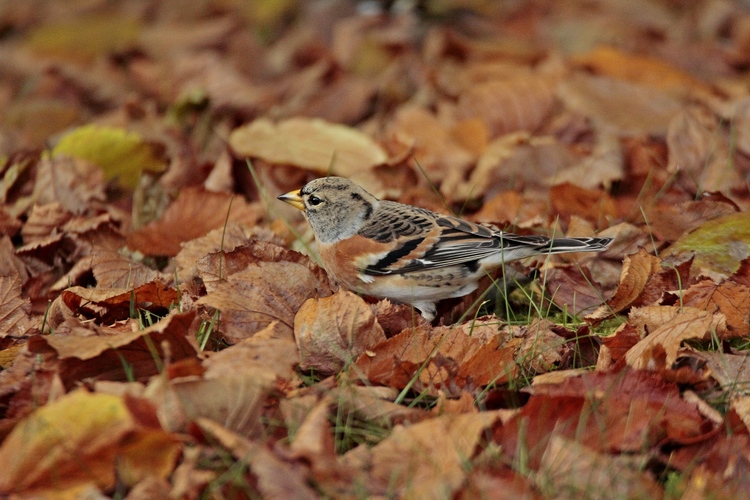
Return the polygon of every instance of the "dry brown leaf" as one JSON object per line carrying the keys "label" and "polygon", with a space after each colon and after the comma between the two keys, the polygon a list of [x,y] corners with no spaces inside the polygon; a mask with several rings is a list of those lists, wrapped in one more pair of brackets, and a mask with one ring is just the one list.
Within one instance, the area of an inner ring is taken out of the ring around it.
{"label": "dry brown leaf", "polygon": [[167,209],[162,218],[128,235],[128,244],[131,248],[150,255],[177,255],[181,249],[181,244],[204,235],[214,229],[221,227],[228,221],[254,226],[262,216],[262,209],[258,206],[247,203],[243,198],[229,194],[208,192],[198,188],[189,187],[180,191],[178,197]]}
{"label": "dry brown leaf", "polygon": [[543,280],[552,302],[560,308],[567,311],[572,315],[579,316],[593,311],[604,302],[604,295],[597,282],[591,275],[586,263],[582,264],[564,265],[555,266],[545,272]]}
{"label": "dry brown leaf", "polygon": [[194,95],[197,89],[201,89],[202,95],[206,95],[211,105],[218,109],[234,109],[250,115],[254,115],[278,102],[279,86],[272,85],[254,84],[234,68],[223,61],[215,51],[204,51],[184,53],[159,61],[143,58],[134,59],[129,67],[129,74],[134,82],[147,92],[154,94],[165,103],[173,103],[179,101],[180,97]]}
{"label": "dry brown leaf", "polygon": [[667,91],[681,97],[694,93],[709,94],[713,92],[710,87],[693,76],[661,59],[640,55],[626,53],[614,47],[603,46],[597,48],[590,52],[576,56],[572,60],[573,65],[583,67],[597,74],[638,83],[658,89]]}
{"label": "dry brown leaf", "polygon": [[683,293],[682,302],[685,306],[689,306],[704,310],[710,313],[722,313],[726,318],[726,323],[729,331],[727,336],[722,334],[722,338],[733,337],[741,337],[750,333],[749,323],[750,319],[750,286],[729,280],[725,280],[718,284],[709,279],[704,279],[692,285]]}
{"label": "dry brown leaf", "polygon": [[214,18],[206,20],[193,19],[188,23],[181,23],[173,21],[164,23],[157,26],[146,26],[140,34],[140,46],[151,56],[157,59],[168,58],[179,52],[188,51],[208,47],[216,47],[223,43],[229,34],[237,26],[237,20],[228,16]]}
{"label": "dry brown leaf", "polygon": [[349,291],[342,290],[329,297],[307,300],[294,317],[294,334],[299,350],[301,370],[313,369],[324,374],[335,373],[369,349],[386,340],[383,330],[365,301],[360,297]]}
{"label": "dry brown leaf", "polygon": [[694,201],[688,201],[676,204],[660,204],[656,206],[648,213],[649,227],[660,240],[674,241],[684,234],[689,232],[698,227],[705,222],[735,213],[740,209],[736,204],[720,193],[705,193],[701,199]]}
{"label": "dry brown leaf", "polygon": [[258,496],[270,498],[292,498],[304,500],[313,500],[319,497],[308,483],[306,469],[283,460],[265,446],[248,440],[240,433],[236,433],[223,427],[212,420],[207,418],[200,418],[197,423],[202,432],[219,443],[232,454],[237,461],[247,461],[249,468],[257,482]]}
{"label": "dry brown leaf", "polygon": [[[175,258],[177,266],[177,272],[180,280],[185,281],[193,278],[198,270],[196,264],[200,259],[204,259],[210,254],[224,251],[225,256],[229,254],[239,246],[247,244],[249,240],[257,239],[278,245],[283,243],[270,231],[263,230],[256,226],[251,228],[245,225],[230,221],[226,226],[215,229],[203,236],[189,241],[182,244],[182,248]],[[201,276],[204,281],[208,281],[207,276]]]}
{"label": "dry brown leaf", "polygon": [[178,303],[178,292],[173,288],[160,281],[156,280],[142,285],[134,289],[122,288],[115,289],[72,287],[64,291],[61,297],[66,307],[74,313],[91,319],[95,319],[101,324],[107,324],[117,320],[130,318],[132,308],[150,310],[165,310]]}
{"label": "dry brown leaf", "polygon": [[25,245],[26,244],[44,241],[51,235],[59,231],[65,223],[72,219],[73,215],[64,209],[60,204],[56,202],[44,205],[35,205],[32,210],[26,223],[21,230]]}
{"label": "dry brown leaf", "polygon": [[342,125],[329,123],[319,119],[293,118],[275,124],[266,118],[260,118],[249,124],[234,130],[230,136],[229,142],[236,155],[241,157],[260,158],[270,163],[290,165],[308,169],[320,174],[332,173],[347,177],[357,172],[387,162],[386,152],[370,138],[355,129]]}
{"label": "dry brown leaf", "polygon": [[661,369],[660,353],[665,353],[664,363],[668,369],[676,361],[678,351],[683,340],[694,338],[702,339],[709,334],[713,318],[709,312],[693,308],[684,307],[669,320],[649,332],[650,333],[627,352],[625,358],[628,365],[637,369]]}
{"label": "dry brown leaf", "polygon": [[535,137],[523,131],[519,131],[500,136],[489,144],[483,153],[478,159],[476,167],[472,170],[467,180],[462,176],[448,177],[442,191],[452,199],[459,200],[475,198],[479,196],[492,197],[501,192],[510,189],[520,190],[527,187],[545,186],[544,179],[553,177],[555,173],[565,171],[573,165],[575,158],[567,147],[549,136]]}
{"label": "dry brown leaf", "polygon": [[465,461],[471,458],[484,430],[492,426],[500,418],[494,411],[470,414],[444,415],[407,427],[397,426],[388,438],[371,449],[373,467],[370,475],[379,487],[395,488],[397,495],[409,497],[438,498],[456,492],[466,478]]}
{"label": "dry brown leaf", "polygon": [[609,369],[619,361],[624,358],[628,351],[642,339],[637,327],[629,323],[624,323],[617,328],[613,334],[602,338],[602,344],[596,367],[597,371],[605,371]]}
{"label": "dry brown leaf", "polygon": [[524,457],[530,469],[536,470],[540,467],[544,451],[553,436],[566,437],[599,452],[606,453],[631,451],[637,453],[654,446],[669,443],[694,443],[712,436],[718,427],[702,416],[695,405],[682,400],[677,384],[666,382],[661,376],[649,372],[626,369],[620,372],[606,373],[589,373],[555,384],[534,386],[533,394],[526,405],[496,434],[497,442],[510,457]]}
{"label": "dry brown leaf", "polygon": [[615,217],[616,211],[614,201],[606,192],[596,189],[586,189],[570,183],[564,183],[553,186],[550,190],[549,195],[550,203],[554,211],[567,217],[574,215],[587,219],[599,227],[606,225],[606,221]]}
{"label": "dry brown leaf", "polygon": [[394,402],[399,392],[387,387],[345,385],[332,390],[330,394],[342,411],[349,412],[358,418],[379,425],[388,426],[410,422],[417,422],[431,417],[430,412],[417,408],[411,408]]}
{"label": "dry brown leaf", "polygon": [[559,85],[558,94],[563,103],[571,110],[589,117],[594,120],[597,126],[605,127],[609,131],[626,135],[650,134],[664,136],[672,119],[681,109],[679,101],[656,89],[606,77],[577,73]]}
{"label": "dry brown leaf", "polygon": [[220,282],[212,292],[199,300],[198,304],[215,308],[221,311],[221,332],[226,338],[235,343],[253,335],[274,321],[279,321],[279,328],[283,327],[291,334],[294,329],[294,317],[299,309],[306,300],[313,297],[326,297],[332,293],[328,281],[320,272],[315,273],[307,266],[294,262],[283,261],[277,262],[265,262],[261,261],[229,276],[227,281]]}
{"label": "dry brown leaf", "polygon": [[70,384],[78,380],[89,377],[105,380],[125,380],[128,375],[126,368],[132,377],[139,378],[159,373],[166,362],[173,362],[197,357],[198,348],[189,330],[195,317],[195,311],[171,315],[143,330],[123,333],[103,332],[97,335],[90,331],[73,328],[71,334],[66,334],[66,328],[61,327],[57,329],[58,334],[31,338],[29,345],[30,351],[39,353],[53,351],[61,362],[59,370],[64,382]]}
{"label": "dry brown leaf", "polygon": [[159,420],[164,428],[174,432],[185,432],[190,424],[202,418],[207,418],[238,434],[252,438],[260,438],[265,431],[264,423],[267,417],[263,411],[269,404],[270,394],[275,387],[275,380],[271,377],[257,378],[259,371],[252,370],[208,379],[184,379],[171,382],[164,380],[153,379],[147,390],[146,394],[157,407]]}
{"label": "dry brown leaf", "polygon": [[592,190],[602,188],[609,189],[615,181],[620,181],[625,177],[624,166],[624,152],[618,136],[610,132],[602,131],[598,135],[593,149],[590,154],[574,164],[563,170],[555,172],[547,178],[547,184],[551,186],[563,183],[570,183],[575,184],[583,188]]}
{"label": "dry brown leaf", "polygon": [[390,338],[408,328],[427,327],[430,325],[414,308],[407,304],[396,304],[387,299],[382,299],[375,304],[371,305],[371,309],[377,320],[383,329],[385,336]]}
{"label": "dry brown leaf", "polygon": [[313,468],[320,467],[320,462],[335,461],[335,448],[331,426],[329,420],[332,406],[335,400],[329,396],[323,396],[306,415],[304,420],[294,433],[294,438],[290,445],[291,451],[298,457],[304,457],[312,463]]}
{"label": "dry brown leaf", "polygon": [[542,459],[537,483],[541,489],[561,499],[575,499],[587,496],[593,491],[604,492],[618,498],[660,498],[664,491],[651,474],[643,469],[648,457],[623,455],[617,456],[597,452],[564,437],[553,436],[548,443]]}
{"label": "dry brown leaf", "polygon": [[[204,377],[208,379],[225,377],[241,373],[256,373],[257,378],[292,380],[294,373],[294,367],[300,362],[297,347],[291,338],[263,338],[262,331],[257,335],[214,354],[203,362],[206,369]],[[269,325],[266,330],[273,329],[274,325]]]}
{"label": "dry brown leaf", "polygon": [[689,186],[700,186],[700,190],[728,192],[742,180],[740,169],[728,168],[732,164],[730,139],[722,131],[716,118],[699,109],[686,109],[677,114],[670,122],[667,134],[667,143],[669,154],[668,172],[683,172]]}
{"label": "dry brown leaf", "polygon": [[448,126],[440,121],[432,112],[419,106],[409,105],[399,108],[389,125],[387,133],[396,141],[414,150],[414,158],[432,182],[439,182],[450,187],[445,188],[441,187],[441,192],[451,199],[455,199],[450,186],[454,186],[458,180],[462,178],[474,159],[474,155],[469,151],[463,148],[452,136]]}
{"label": "dry brown leaf", "polygon": [[745,154],[750,154],[750,135],[749,131],[750,121],[750,98],[746,97],[735,103],[733,122],[736,132],[737,148]]}
{"label": "dry brown leaf", "polygon": [[684,354],[687,358],[695,358],[707,362],[710,372],[710,376],[715,379],[728,394],[730,398],[730,406],[742,420],[746,427],[750,430],[750,358],[746,355],[737,355],[718,352],[710,352],[695,351]]}
{"label": "dry brown leaf", "polygon": [[493,80],[472,85],[461,93],[458,100],[457,116],[459,119],[482,118],[488,127],[490,137],[494,138],[518,130],[533,132],[540,126],[551,111],[556,99],[554,93],[556,81],[542,75],[524,76],[499,80]]}
{"label": "dry brown leaf", "polygon": [[584,318],[590,322],[596,322],[607,318],[632,306],[644,294],[646,286],[653,275],[659,272],[661,259],[649,254],[642,248],[637,254],[625,256],[620,278],[620,283],[615,293],[607,302],[598,309]]}
{"label": "dry brown leaf", "polygon": [[513,470],[509,467],[495,471],[494,463],[487,471],[482,468],[473,468],[463,488],[456,497],[457,500],[469,500],[479,498],[492,498],[502,491],[507,497],[522,500],[533,500],[538,499],[539,495],[533,486],[529,478]]}
{"label": "dry brown leaf", "polygon": [[506,344],[500,334],[485,340],[470,336],[471,330],[460,327],[439,327],[430,331],[424,328],[408,329],[369,350],[357,359],[351,375],[356,378],[364,377],[371,382],[401,389],[412,383],[412,377],[417,376],[417,370],[421,368],[417,382],[412,385],[415,390],[426,390],[435,396],[440,389],[452,395],[460,395],[462,388],[483,386],[493,382],[501,383],[515,374],[518,368],[513,358],[516,347],[514,343]]}
{"label": "dry brown leaf", "polygon": [[290,262],[306,266],[321,282],[325,282],[327,278],[322,268],[313,263],[310,258],[294,250],[290,250],[275,243],[256,238],[250,237],[238,242],[233,248],[227,248],[223,250],[213,250],[195,260],[192,264],[192,270],[203,282],[209,292],[213,291],[219,282],[236,273],[245,270],[248,266],[255,265],[261,262]]}
{"label": "dry brown leaf", "polygon": [[516,362],[522,367],[533,374],[550,372],[562,359],[562,353],[566,340],[549,329],[554,325],[548,320],[535,319],[530,325],[521,328],[520,335],[524,338],[515,355]]}
{"label": "dry brown leaf", "polygon": [[[710,449],[700,454],[699,458],[701,462],[691,473],[682,498],[705,498],[709,497],[730,499],[735,498],[741,498],[750,487],[750,458],[747,453],[747,449],[750,444],[747,436],[743,435],[722,436]],[[691,465],[696,462],[695,457],[690,457]]]}
{"label": "dry brown leaf", "polygon": [[31,321],[29,314],[31,310],[31,305],[28,299],[22,297],[22,283],[20,277],[16,274],[5,276],[0,276],[0,339],[9,335],[14,336],[23,336],[35,323]]}
{"label": "dry brown leaf", "polygon": [[167,279],[167,277],[162,275],[157,271],[125,257],[118,252],[104,249],[98,250],[94,249],[91,258],[91,267],[98,286],[104,288],[110,288],[133,289],[141,286],[158,278]]}
{"label": "dry brown leaf", "polygon": [[106,200],[104,180],[104,174],[101,168],[83,160],[65,156],[52,157],[44,156],[37,165],[37,178],[34,187],[33,198],[36,204],[43,205],[57,203],[66,211],[72,214],[81,214],[95,202],[102,202]]}

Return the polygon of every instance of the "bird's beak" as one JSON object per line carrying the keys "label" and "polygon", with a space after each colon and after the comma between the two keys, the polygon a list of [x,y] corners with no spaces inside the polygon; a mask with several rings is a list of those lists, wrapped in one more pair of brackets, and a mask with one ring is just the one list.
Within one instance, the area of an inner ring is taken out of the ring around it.
{"label": "bird's beak", "polygon": [[299,190],[295,190],[278,196],[277,199],[285,202],[300,210],[304,210],[305,208],[304,203]]}

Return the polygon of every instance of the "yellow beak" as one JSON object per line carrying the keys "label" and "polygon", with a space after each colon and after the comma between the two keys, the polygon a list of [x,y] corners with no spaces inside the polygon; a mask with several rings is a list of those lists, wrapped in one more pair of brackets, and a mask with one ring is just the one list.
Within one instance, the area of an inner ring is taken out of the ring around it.
{"label": "yellow beak", "polygon": [[299,190],[291,191],[287,193],[278,196],[277,199],[285,202],[300,210],[304,210],[305,208],[304,203]]}

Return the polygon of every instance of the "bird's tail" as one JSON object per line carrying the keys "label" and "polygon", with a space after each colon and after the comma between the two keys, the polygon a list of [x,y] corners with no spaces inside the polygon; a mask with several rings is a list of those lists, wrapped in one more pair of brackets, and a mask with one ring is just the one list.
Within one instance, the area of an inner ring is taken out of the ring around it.
{"label": "bird's tail", "polygon": [[586,238],[565,238],[555,239],[551,241],[547,251],[551,253],[580,252],[597,252],[606,250],[614,238],[598,237],[588,237]]}

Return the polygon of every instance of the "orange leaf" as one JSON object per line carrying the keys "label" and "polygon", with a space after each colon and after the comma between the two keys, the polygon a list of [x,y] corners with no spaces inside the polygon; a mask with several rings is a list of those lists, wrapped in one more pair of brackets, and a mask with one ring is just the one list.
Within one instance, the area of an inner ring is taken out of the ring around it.
{"label": "orange leaf", "polygon": [[262,216],[261,208],[248,204],[243,198],[224,193],[209,192],[198,188],[188,187],[181,190],[177,198],[167,209],[160,219],[128,235],[128,246],[149,255],[177,255],[181,249],[181,244],[204,235],[212,230],[223,226],[227,220],[227,213],[230,221],[240,222],[252,227]]}

